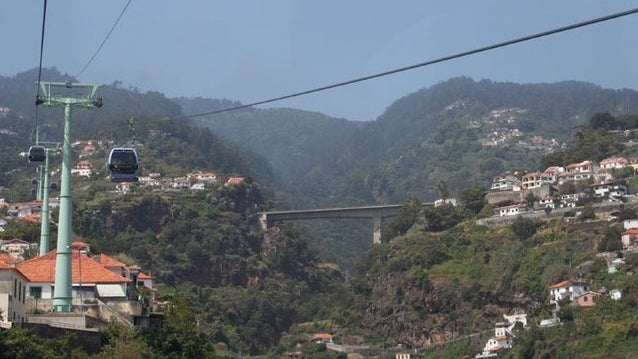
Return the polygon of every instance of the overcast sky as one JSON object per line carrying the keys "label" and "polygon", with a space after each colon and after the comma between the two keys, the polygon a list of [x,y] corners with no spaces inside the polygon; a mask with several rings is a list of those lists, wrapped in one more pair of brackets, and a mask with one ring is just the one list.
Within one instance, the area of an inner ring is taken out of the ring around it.
{"label": "overcast sky", "polygon": [[[143,91],[159,91],[168,96],[223,98],[250,103],[410,65],[638,7],[638,1],[568,0],[535,0],[523,1],[501,0],[395,0],[246,1],[238,0],[133,0],[102,50],[79,78],[81,82],[110,84],[116,81]],[[265,105],[269,107],[289,107],[321,112],[331,116],[360,120],[376,119],[395,99],[456,76],[526,83],[578,80],[591,82],[607,88],[638,88],[638,14],[625,17],[509,47],[310,95]],[[43,65],[76,76],[82,69],[105,38],[128,0],[52,0],[48,2]],[[10,76],[38,67],[43,1],[30,0],[5,0],[0,3],[0,76]]]}

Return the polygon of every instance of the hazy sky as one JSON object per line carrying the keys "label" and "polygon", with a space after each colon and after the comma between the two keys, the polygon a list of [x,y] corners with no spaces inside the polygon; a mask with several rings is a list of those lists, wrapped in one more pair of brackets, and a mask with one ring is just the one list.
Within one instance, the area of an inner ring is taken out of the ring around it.
{"label": "hazy sky", "polygon": [[[133,0],[112,34],[96,58],[78,79],[82,82],[108,84],[118,81],[143,91],[159,91],[168,96],[223,98],[249,103],[263,100],[414,64],[638,7],[638,1],[584,0],[464,0],[344,0],[296,1],[274,0],[249,1],[235,0]],[[523,83],[550,82],[569,80],[589,81],[607,88],[638,88],[638,14],[500,49],[336,89],[270,104],[265,107],[289,107],[322,112],[328,115],[356,120],[375,119],[395,100],[417,90],[457,76]],[[128,0],[50,0],[48,4],[43,64],[74,76],[83,68],[105,37]],[[1,0],[0,5],[0,76],[11,76],[38,66],[43,0]]]}

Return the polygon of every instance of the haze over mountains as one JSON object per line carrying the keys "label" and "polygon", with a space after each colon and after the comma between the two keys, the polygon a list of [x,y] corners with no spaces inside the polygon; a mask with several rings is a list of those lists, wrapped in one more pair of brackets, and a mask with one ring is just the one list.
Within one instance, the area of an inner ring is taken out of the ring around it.
{"label": "haze over mountains", "polygon": [[[564,82],[549,84],[521,84],[478,81],[468,78],[454,78],[396,100],[378,119],[365,123],[334,118],[317,113],[285,108],[260,109],[252,108],[195,118],[187,122],[210,128],[221,141],[236,147],[251,165],[250,175],[277,193],[276,206],[304,208],[401,202],[413,197],[429,202],[437,198],[437,183],[444,181],[454,196],[473,183],[487,183],[500,171],[512,169],[536,169],[540,155],[572,141],[575,127],[584,124],[594,112],[608,112],[616,116],[638,112],[638,93],[633,90],[609,90],[590,83]],[[142,129],[146,118],[156,118],[171,126],[174,118],[228,107],[237,104],[227,100],[178,98],[171,100],[156,92],[141,93],[119,88],[116,82],[101,89],[105,106],[91,114],[77,112],[74,131],[79,136],[89,136],[92,132],[125,137],[129,136],[125,122],[135,117]],[[0,77],[1,105],[16,109],[26,117],[17,125],[25,129],[32,125],[34,86],[36,71],[32,70],[12,77]],[[45,132],[61,131],[53,111],[39,111],[41,123],[54,122]],[[59,80],[67,78],[54,69],[44,71],[44,78]],[[204,154],[212,161],[222,161],[228,154]],[[35,137],[30,129],[31,141]]]}
{"label": "haze over mountains", "polygon": [[[469,78],[455,78],[398,99],[375,121],[362,123],[330,118],[320,114],[288,109],[250,109],[197,118],[196,123],[211,128],[216,133],[242,147],[261,154],[268,159],[280,180],[296,199],[290,202],[297,206],[308,207],[353,204],[396,203],[415,197],[425,201],[436,200],[438,183],[445,180],[453,195],[458,194],[472,183],[487,183],[500,171],[512,169],[535,170],[540,156],[573,140],[574,128],[585,123],[593,113],[606,112],[616,115],[635,113],[638,108],[638,92],[631,90],[610,90],[584,82],[564,82],[552,84],[528,84],[498,83],[487,80],[475,81]],[[186,114],[200,113],[221,107],[213,102],[201,99],[179,99]]]}

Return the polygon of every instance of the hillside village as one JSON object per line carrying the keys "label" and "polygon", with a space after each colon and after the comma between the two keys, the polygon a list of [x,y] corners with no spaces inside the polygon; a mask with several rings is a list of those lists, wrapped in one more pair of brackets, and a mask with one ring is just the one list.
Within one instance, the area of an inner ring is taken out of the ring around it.
{"label": "hillside village", "polygon": [[[493,217],[514,217],[539,211],[543,214],[561,210],[569,211],[581,208],[587,203],[604,204],[615,204],[633,201],[624,182],[616,178],[619,173],[635,173],[638,164],[631,164],[623,157],[614,156],[597,162],[587,160],[562,167],[552,166],[541,172],[504,172],[494,178],[486,200],[493,208]],[[163,303],[157,302],[151,276],[133,263],[125,264],[105,254],[92,254],[88,244],[76,240],[72,245],[72,276],[75,311],[81,313],[83,320],[72,319],[65,325],[93,331],[99,323],[114,320],[133,326],[147,328],[161,321],[161,310]],[[39,314],[51,311],[56,250],[44,255],[24,260],[25,252],[37,250],[37,245],[13,238],[0,244],[0,251],[7,253],[0,255],[0,265],[5,281],[1,311],[3,327],[10,327],[16,323],[49,323]],[[623,297],[619,289],[606,290],[603,286],[594,291],[584,281],[568,278],[547,288],[548,305],[554,306],[553,316],[540,322],[540,327],[550,327],[561,323],[557,315],[561,304],[569,303],[576,306],[587,307],[596,305],[602,295],[617,300]],[[122,183],[115,185],[114,193],[126,194],[135,186],[167,191],[185,190],[200,191],[217,184],[218,177],[211,171],[198,171],[167,179],[156,172],[141,177],[137,183]],[[514,342],[516,322],[527,326],[526,313],[516,313],[512,316],[504,316],[505,322],[496,323],[494,332],[476,358],[494,357],[510,350]],[[97,175],[89,158],[96,155],[96,148],[106,145],[98,141],[80,141],[73,145],[81,151],[71,173],[79,179],[94,179]],[[6,208],[7,219],[39,222],[42,201],[9,203],[0,197],[0,206]],[[625,230],[619,240],[625,253],[635,252],[638,241],[638,220],[625,221]],[[613,253],[601,253],[611,273],[624,263],[624,259]],[[229,177],[223,185],[240,184],[245,180],[241,177]],[[55,208],[59,202],[55,197],[50,202],[51,208]],[[0,224],[0,230],[7,221],[3,220]]]}
{"label": "hillside village", "polygon": [[[152,276],[134,263],[124,263],[104,253],[94,254],[87,243],[76,240],[71,245],[73,313],[64,319],[62,314],[51,321],[56,253],[55,249],[43,255],[36,256],[40,244],[17,239],[0,240],[0,326],[7,329],[16,326],[50,325],[79,330],[97,331],[100,326],[113,321],[145,329],[160,325],[164,303],[157,301]],[[176,178],[163,177],[158,172],[139,177],[139,182],[122,182],[114,186],[113,193],[123,195],[138,187],[164,191],[204,191],[207,187],[218,185],[218,177],[213,171],[195,171]],[[0,232],[4,232],[7,224],[12,221],[22,221],[39,224],[44,202],[40,199],[23,202],[7,202],[0,191],[0,210],[4,211],[6,217],[0,219]],[[92,140],[75,142],[73,146],[80,149],[79,158],[70,171],[77,180],[94,180],[100,176],[89,159],[96,157],[96,149],[103,148],[108,144]],[[243,184],[244,177],[229,177],[224,182],[224,186]],[[50,211],[59,207],[59,198],[51,197],[48,203]],[[34,178],[32,184],[34,191],[39,182]],[[54,183],[49,190],[52,194],[57,188]],[[57,171],[52,171],[52,177],[56,177]]]}
{"label": "hillside village", "polygon": [[493,212],[494,216],[514,216],[536,210],[543,210],[550,211],[556,209],[581,207],[586,203],[622,203],[635,200],[629,193],[624,179],[633,176],[638,168],[638,163],[631,164],[625,157],[613,156],[597,162],[590,160],[569,164],[564,167],[552,166],[541,172],[537,171],[520,173],[515,171],[501,173],[493,179],[490,190],[486,197],[487,202],[494,206]]}
{"label": "hillside village", "polygon": [[[617,155],[597,161],[587,159],[562,166],[553,166],[537,171],[510,170],[495,176],[485,197],[487,205],[476,224],[509,224],[521,218],[541,219],[544,224],[556,219],[564,224],[585,225],[595,222],[610,226],[622,226],[622,233],[614,239],[617,249],[596,253],[596,261],[605,263],[604,272],[621,276],[630,275],[627,268],[632,268],[638,247],[638,219],[620,221],[620,208],[636,202],[629,179],[636,174],[637,162]],[[162,311],[166,303],[159,302],[153,279],[162,278],[159,270],[152,273],[130,261],[115,258],[109,254],[93,252],[87,243],[77,240],[71,244],[74,315],[80,314],[81,320],[69,319],[65,326],[92,331],[105,322],[116,321],[144,329],[157,325],[162,319]],[[565,322],[560,313],[567,308],[608,307],[612,301],[632,303],[626,289],[599,279],[584,279],[572,271],[562,273],[562,277],[544,281],[534,295],[548,310],[527,314],[514,306],[500,307],[513,315],[499,313],[497,322],[487,320],[471,329],[480,330],[493,325],[488,339],[478,354],[477,358],[501,356],[516,345],[520,327],[539,327],[543,330],[564,326]],[[159,193],[164,197],[176,198],[187,193],[201,193],[251,180],[243,177],[223,177],[211,169],[190,169],[179,176],[167,169],[170,176],[161,173],[151,166],[142,169],[138,182],[107,183],[104,154],[115,145],[112,141],[91,139],[73,143],[76,160],[72,169],[75,191],[83,191],[95,183],[100,186],[98,193],[111,198],[128,200],[142,193]],[[38,248],[37,244],[13,238],[0,243],[0,251],[6,252],[0,258],[0,269],[3,280],[0,286],[0,299],[3,327],[34,325],[47,322],[39,315],[50,312],[54,265],[56,250],[32,258]],[[521,146],[542,154],[563,147],[558,141],[537,136],[525,139],[524,132],[516,127],[518,121],[527,115],[527,110],[516,107],[495,109],[471,126],[482,127],[486,122],[493,126],[477,141],[484,147],[498,147],[507,151],[508,146]],[[6,189],[0,188],[0,212],[7,217],[0,219],[0,231],[11,221],[39,222],[42,211],[42,201],[11,202],[4,199],[12,196]],[[59,173],[53,170],[51,192],[55,196]],[[483,296],[485,291],[478,285],[467,292]],[[397,359],[406,359],[414,356],[398,349]],[[288,357],[302,357],[306,353],[300,350],[288,353]],[[59,205],[59,199],[53,196],[48,204],[54,209]],[[488,290],[483,300],[497,302],[502,298],[491,297]],[[553,246],[558,244],[539,240],[537,246]],[[583,263],[573,263],[576,267],[593,265],[589,259]],[[31,182],[33,191],[38,187],[38,178]],[[2,133],[12,136],[17,134],[8,129]],[[203,247],[193,246],[193,251],[201,251]],[[139,149],[144,150],[142,143],[136,143]],[[199,291],[198,296],[206,295],[206,291]],[[444,336],[455,331],[442,331]],[[277,278],[283,278],[284,274],[276,273]],[[485,238],[487,244],[495,238]],[[510,229],[502,225],[504,233]]]}

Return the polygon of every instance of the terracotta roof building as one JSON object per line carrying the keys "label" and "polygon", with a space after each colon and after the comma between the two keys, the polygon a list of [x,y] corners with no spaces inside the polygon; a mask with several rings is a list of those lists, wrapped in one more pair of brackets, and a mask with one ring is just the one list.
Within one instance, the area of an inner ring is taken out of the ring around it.
{"label": "terracotta roof building", "polygon": [[[130,291],[130,279],[114,273],[82,252],[71,251],[71,259],[72,297],[85,299],[96,298],[128,298]],[[55,266],[57,251],[53,250],[42,256],[37,257],[19,263],[17,267],[25,276],[28,280],[28,296],[34,299],[53,299],[53,288],[55,281]]]}

